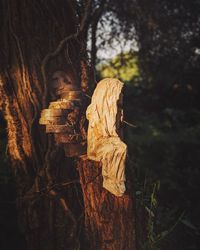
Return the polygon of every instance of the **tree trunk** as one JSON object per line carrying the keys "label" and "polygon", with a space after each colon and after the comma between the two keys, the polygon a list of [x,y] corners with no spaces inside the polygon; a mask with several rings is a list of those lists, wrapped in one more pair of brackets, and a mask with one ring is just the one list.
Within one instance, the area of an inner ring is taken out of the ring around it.
{"label": "tree trunk", "polygon": [[[79,59],[80,44],[76,38],[70,39],[58,49],[60,42],[67,37],[76,33],[77,29],[76,18],[72,2],[63,0],[57,1],[51,0],[39,1],[25,0],[0,0],[1,28],[0,32],[1,38],[0,93],[3,113],[7,122],[8,136],[8,150],[12,163],[12,168],[16,182],[18,215],[20,228],[26,239],[28,249],[40,250],[51,249],[74,249],[78,243],[80,233],[77,228],[75,217],[80,217],[81,211],[79,188],[77,182],[78,176],[73,166],[73,162],[64,156],[63,149],[55,144],[51,136],[47,136],[38,122],[42,108],[48,108],[49,89],[48,84],[53,71],[64,70],[70,67],[78,74],[80,58]],[[49,61],[43,59],[57,48],[56,57],[49,56]],[[75,216],[70,210],[75,210]]]}
{"label": "tree trunk", "polygon": [[[88,244],[87,249],[97,249],[134,250],[134,230],[135,226],[134,213],[133,191],[132,187],[128,188],[128,194],[121,198],[117,198],[102,189],[101,169],[95,163],[79,159],[77,163],[72,159],[66,158],[62,147],[55,144],[51,135],[47,136],[39,121],[41,110],[48,107],[48,103],[50,99],[50,88],[48,84],[54,71],[71,69],[75,72],[79,79],[84,78],[81,84],[83,88],[87,89],[86,79],[86,61],[79,57],[80,52],[84,54],[80,45],[80,39],[76,39],[77,26],[75,9],[72,1],[56,0],[0,0],[0,12],[1,22],[0,33],[1,37],[0,56],[0,97],[2,104],[2,110],[7,123],[8,139],[8,151],[12,164],[12,170],[16,181],[18,217],[19,225],[27,243],[26,250],[68,250],[78,248],[81,244],[82,250]],[[87,234],[88,241],[86,244],[84,230]],[[82,224],[85,215],[85,226]],[[83,73],[81,77],[79,71]]]}
{"label": "tree trunk", "polygon": [[83,193],[85,214],[85,225],[87,238],[90,243],[91,250],[95,249],[100,250],[136,250],[135,227],[135,199],[133,189],[133,177],[129,171],[127,174],[127,193],[121,197],[116,197],[102,187],[102,183],[101,164],[92,161],[80,159],[77,165],[80,176],[80,181]]}

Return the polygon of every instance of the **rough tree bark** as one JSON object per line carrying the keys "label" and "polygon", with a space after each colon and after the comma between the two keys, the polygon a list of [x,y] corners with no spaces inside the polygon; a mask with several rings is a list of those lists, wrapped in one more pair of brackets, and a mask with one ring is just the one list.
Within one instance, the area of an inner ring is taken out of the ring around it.
{"label": "rough tree bark", "polygon": [[77,164],[80,175],[80,180],[84,198],[85,220],[85,228],[88,239],[90,242],[90,249],[109,250],[136,250],[135,227],[135,207],[133,191],[133,176],[128,170],[127,190],[126,194],[121,197],[116,197],[106,190],[102,188],[102,184],[101,165],[89,160],[84,160],[80,159]]}
{"label": "rough tree bark", "polygon": [[[102,189],[101,168],[95,163],[81,159],[75,161],[64,156],[63,148],[55,144],[51,136],[47,136],[44,130],[38,123],[41,110],[48,106],[49,91],[48,82],[53,72],[60,69],[72,68],[79,78],[86,77],[86,63],[80,56],[82,43],[76,35],[78,25],[73,1],[56,0],[0,0],[0,15],[1,19],[0,34],[1,38],[0,51],[0,97],[4,116],[7,122],[8,140],[8,151],[12,164],[12,169],[16,181],[17,195],[17,203],[19,224],[26,240],[27,245],[26,249],[33,250],[47,250],[78,249],[81,244],[81,249],[113,249],[117,250],[126,249],[135,250],[134,215],[134,200],[132,186],[128,187],[128,194],[122,198],[116,198]],[[82,79],[82,86],[86,89],[86,80]],[[64,39],[70,35],[75,35],[70,39]],[[52,51],[58,51],[53,56]],[[83,222],[85,217],[85,227]]]}
{"label": "rough tree bark", "polygon": [[[62,148],[56,146],[50,135],[47,141],[47,136],[38,122],[42,108],[47,107],[48,103],[49,90],[48,85],[49,79],[53,72],[60,69],[64,70],[71,66],[78,75],[80,60],[79,54],[80,48],[80,42],[74,37],[64,43],[65,38],[77,32],[76,16],[74,12],[73,1],[61,1],[47,0],[43,1],[7,0],[0,0],[1,30],[1,70],[0,74],[1,78],[0,96],[2,101],[2,110],[7,122],[8,136],[8,149],[12,164],[12,169],[15,177],[17,190],[17,203],[19,219],[19,224],[27,242],[27,249],[41,250],[50,249],[73,249],[78,243],[80,233],[77,228],[78,219],[81,215],[80,202],[81,198],[77,197],[77,175],[71,161],[65,158]],[[50,53],[57,50],[55,58]],[[73,209],[76,214],[71,213]]]}

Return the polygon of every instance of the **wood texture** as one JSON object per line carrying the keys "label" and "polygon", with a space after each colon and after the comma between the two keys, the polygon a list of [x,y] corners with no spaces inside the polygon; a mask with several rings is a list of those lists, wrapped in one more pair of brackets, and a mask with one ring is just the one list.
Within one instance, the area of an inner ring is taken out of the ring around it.
{"label": "wood texture", "polygon": [[63,100],[59,100],[54,102],[50,102],[49,108],[52,109],[50,108],[55,109],[74,109],[76,107],[80,107],[82,103],[82,101],[80,99],[76,100],[78,99],[74,100],[70,100],[62,99]]}
{"label": "wood texture", "polygon": [[64,125],[46,125],[46,133],[67,133],[71,134],[75,131],[74,130],[72,126]]}
{"label": "wood texture", "polygon": [[63,117],[62,115],[61,117],[55,116],[57,117],[51,116],[47,116],[45,117],[41,117],[39,120],[39,124],[44,125],[64,125],[66,123],[67,119],[67,117]]}
{"label": "wood texture", "polygon": [[80,159],[77,164],[80,177],[80,181],[83,193],[85,214],[85,223],[87,239],[90,243],[90,250],[136,250],[135,229],[135,198],[133,195],[133,182],[132,184],[129,176],[126,184],[127,188],[126,194],[121,197],[116,197],[106,190],[102,188],[102,181],[103,181],[101,172],[102,170],[100,164],[86,159]]}
{"label": "wood texture", "polygon": [[55,138],[56,142],[61,143],[77,143],[82,141],[82,135],[80,134],[73,134],[63,133],[61,134],[60,132],[59,134],[55,134]]}
{"label": "wood texture", "polygon": [[82,155],[85,155],[87,151],[87,147],[86,143],[69,143],[65,145],[64,146],[65,155],[68,157],[78,157]]}
{"label": "wood texture", "polygon": [[[8,152],[12,167],[12,172],[15,179],[17,197],[16,202],[19,226],[21,238],[26,239],[25,250],[76,250],[80,238],[78,229],[74,230],[76,223],[73,216],[79,218],[82,213],[80,205],[80,197],[77,196],[79,184],[72,182],[78,178],[72,163],[64,154],[63,148],[56,146],[53,137],[45,133],[43,127],[38,124],[41,110],[48,107],[50,94],[49,77],[59,68],[64,70],[72,65],[74,72],[79,76],[79,61],[80,42],[73,38],[60,46],[60,42],[70,35],[75,34],[77,29],[77,19],[73,6],[73,1],[39,0],[35,1],[29,0],[0,0],[0,21],[1,25],[0,34],[1,40],[0,53],[1,57],[0,70],[0,99],[3,100],[2,111],[7,123],[8,137]],[[48,55],[56,50],[57,55],[53,57]],[[55,184],[55,192],[51,192]],[[69,183],[64,186],[59,183]],[[44,58],[51,59],[44,62]],[[79,219],[80,225],[83,220]]]}
{"label": "wood texture", "polygon": [[63,92],[62,97],[63,98],[69,100],[71,100],[78,99],[78,100],[82,98],[82,92],[80,91],[65,91],[67,92]]}
{"label": "wood texture", "polygon": [[55,117],[59,116],[57,117],[62,116],[66,116],[69,112],[69,110],[65,109],[43,109],[41,113],[41,117],[46,117],[50,116],[51,118],[51,116]]}

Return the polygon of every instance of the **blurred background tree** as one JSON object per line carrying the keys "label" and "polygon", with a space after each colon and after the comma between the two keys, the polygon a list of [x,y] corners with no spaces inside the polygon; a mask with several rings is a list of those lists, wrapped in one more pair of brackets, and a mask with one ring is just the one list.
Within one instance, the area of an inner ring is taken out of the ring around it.
{"label": "blurred background tree", "polygon": [[[200,206],[198,195],[200,191],[199,179],[200,175],[199,162],[200,142],[200,112],[199,107],[200,89],[199,85],[200,73],[200,1],[187,1],[183,0],[165,1],[110,0],[98,24],[96,44],[97,52],[96,80],[102,77],[117,77],[126,82],[124,103],[125,109],[125,118],[137,125],[136,129],[126,127],[126,141],[129,146],[129,155],[131,164],[136,170],[138,206],[138,219],[143,226],[139,229],[139,245],[141,249],[168,249],[172,250],[183,249],[199,249],[200,245],[199,237],[200,231],[200,217],[198,213]],[[89,48],[91,53],[92,39]]]}

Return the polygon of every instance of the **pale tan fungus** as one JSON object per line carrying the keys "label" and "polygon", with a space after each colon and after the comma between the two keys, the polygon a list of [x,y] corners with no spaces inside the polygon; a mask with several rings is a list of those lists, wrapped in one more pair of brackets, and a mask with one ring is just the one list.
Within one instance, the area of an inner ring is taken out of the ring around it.
{"label": "pale tan fungus", "polygon": [[[119,134],[119,120],[122,119],[122,109],[118,105],[120,100],[123,83],[117,79],[111,78],[107,78],[102,80],[98,83],[96,88],[93,94],[91,103],[88,107],[86,113],[87,119],[89,120],[88,135],[87,139],[88,143],[87,154],[89,159],[96,161],[100,161],[102,164],[103,187],[116,196],[122,196],[126,190],[125,185],[125,164],[127,153],[127,147],[125,143],[120,139]],[[119,115],[119,110],[121,114]]]}

